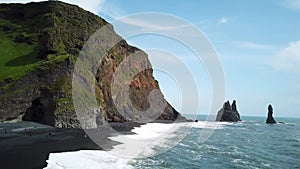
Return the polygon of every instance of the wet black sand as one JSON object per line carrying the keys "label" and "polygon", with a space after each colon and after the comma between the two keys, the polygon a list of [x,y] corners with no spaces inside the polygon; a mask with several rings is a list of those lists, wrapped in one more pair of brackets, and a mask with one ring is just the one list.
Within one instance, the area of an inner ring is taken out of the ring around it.
{"label": "wet black sand", "polygon": [[[99,150],[104,149],[96,144],[86,135],[85,131],[77,129],[57,129],[49,127],[41,128],[23,129],[16,131],[2,128],[0,131],[0,168],[7,169],[21,169],[42,168],[47,166],[46,160],[48,159],[49,153],[58,152],[72,151],[83,150]],[[101,142],[101,143],[105,150],[106,150],[120,143],[111,140],[107,137],[113,136],[110,128],[104,127],[97,130],[88,130],[89,133],[97,133],[97,142]],[[135,123],[110,123],[111,127],[122,134],[130,134],[132,129],[141,124]]]}

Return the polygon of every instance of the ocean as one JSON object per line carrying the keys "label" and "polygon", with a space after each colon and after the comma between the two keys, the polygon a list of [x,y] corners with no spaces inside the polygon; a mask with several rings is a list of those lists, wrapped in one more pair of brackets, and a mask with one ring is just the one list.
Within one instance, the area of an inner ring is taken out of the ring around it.
{"label": "ocean", "polygon": [[[220,168],[225,169],[279,169],[283,168],[296,169],[300,169],[300,118],[281,118],[277,117],[276,120],[284,123],[271,125],[265,124],[265,117],[242,117],[242,122],[235,123],[219,122],[202,122],[204,121],[179,124],[148,123],[132,130],[135,134],[126,136],[117,136],[110,138],[123,144],[115,146],[113,150],[108,151],[92,150],[82,150],[73,152],[51,153],[49,156],[47,169],[66,168],[113,168],[162,169],[166,168],[179,169],[189,169],[193,168],[208,169]],[[207,140],[202,143],[199,139],[200,133],[208,128],[213,133]],[[138,143],[133,143],[123,138],[128,138],[142,140]],[[134,158],[129,156],[133,154],[143,154],[142,158]],[[127,150],[133,151],[128,156]],[[203,120],[203,116],[198,119]]]}

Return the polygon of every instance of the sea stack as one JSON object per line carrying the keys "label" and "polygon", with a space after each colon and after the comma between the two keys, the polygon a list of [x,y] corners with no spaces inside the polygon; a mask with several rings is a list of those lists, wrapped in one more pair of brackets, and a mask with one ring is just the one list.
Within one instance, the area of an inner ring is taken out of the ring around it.
{"label": "sea stack", "polygon": [[229,101],[225,102],[222,109],[218,111],[218,112],[217,116],[216,121],[221,121],[232,122],[236,122],[241,121],[240,116],[240,115],[237,110],[236,103],[236,102],[234,99],[232,104],[231,106]]}
{"label": "sea stack", "polygon": [[275,124],[276,122],[274,118],[273,117],[273,109],[271,105],[269,105],[268,108],[268,116],[266,122],[268,124]]}

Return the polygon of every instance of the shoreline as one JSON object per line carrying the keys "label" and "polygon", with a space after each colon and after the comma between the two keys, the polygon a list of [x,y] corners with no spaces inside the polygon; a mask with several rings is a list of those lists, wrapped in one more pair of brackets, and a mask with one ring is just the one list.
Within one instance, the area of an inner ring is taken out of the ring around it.
{"label": "shoreline", "polygon": [[[23,122],[19,123],[0,123],[0,151],[1,167],[6,168],[13,168],[17,169],[30,168],[43,168],[47,166],[47,161],[50,153],[56,153],[69,151],[88,150],[105,150],[111,149],[116,145],[121,144],[108,138],[112,136],[111,130],[113,129],[121,134],[127,135],[135,133],[131,131],[135,128],[147,123],[126,122],[122,123],[108,123],[111,128],[103,126],[98,129],[88,129],[88,133],[97,133],[97,144],[99,140],[104,147],[106,148],[104,149],[98,146],[94,141],[89,138],[83,129],[65,129],[55,128],[31,122]],[[174,121],[162,120],[158,120],[151,123],[174,123]]]}
{"label": "shoreline", "polygon": [[[48,159],[50,153],[56,153],[69,151],[86,150],[103,150],[87,136],[84,130],[80,129],[59,129],[51,127],[39,128],[34,127],[36,126],[25,126],[25,128],[13,129],[5,129],[5,127],[0,130],[0,150],[1,168],[12,168],[16,169],[31,168],[43,168],[47,166],[46,160]],[[131,130],[135,127],[142,125],[140,124],[134,123],[130,123],[110,124],[113,129],[123,134],[132,134]],[[108,137],[112,136],[108,129],[102,128],[101,130],[93,129],[89,129],[95,132],[100,132],[100,138],[103,143],[105,143],[105,147],[111,147],[120,143],[110,140]],[[0,127],[11,125],[23,125],[11,123],[7,124],[2,123]],[[33,125],[40,126],[40,124],[28,122]],[[23,124],[27,124],[26,122]]]}

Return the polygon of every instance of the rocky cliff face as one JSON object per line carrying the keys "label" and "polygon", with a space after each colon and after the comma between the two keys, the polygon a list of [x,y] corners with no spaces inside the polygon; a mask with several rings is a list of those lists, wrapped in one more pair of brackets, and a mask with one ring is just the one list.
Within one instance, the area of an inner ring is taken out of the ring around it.
{"label": "rocky cliff face", "polygon": [[[72,77],[74,65],[81,49],[90,36],[100,28],[107,24],[113,30],[112,26],[104,20],[99,17],[76,6],[56,1],[49,1],[45,2],[22,4],[0,4],[0,34],[5,40],[0,39],[0,48],[5,51],[0,54],[0,68],[6,71],[0,72],[0,122],[11,120],[17,121],[26,120],[33,121],[57,127],[72,128],[82,128],[75,113],[72,98]],[[123,122],[143,118],[139,114],[129,117],[125,117],[118,112],[112,100],[111,85],[114,73],[122,60],[131,54],[137,52],[141,53],[140,57],[144,60],[143,64],[138,63],[134,63],[130,66],[137,67],[143,67],[150,64],[145,53],[138,49],[127,44],[126,41],[122,40],[110,50],[98,69],[97,74],[95,78],[97,83],[95,85],[96,96],[100,106],[99,110],[95,111],[95,115],[103,117],[110,122]],[[130,86],[130,97],[133,107],[124,105],[126,111],[130,112],[134,108],[140,110],[146,110],[149,106],[148,95],[154,89],[159,89],[158,82],[153,78],[152,69],[146,69],[138,74],[129,82]],[[167,104],[164,112],[157,118],[166,120],[185,119],[162,98],[161,101]],[[96,119],[90,119],[84,127],[96,127]],[[22,54],[14,54],[14,50],[19,50],[22,49],[30,49],[28,53]],[[5,43],[15,48],[4,48]]]}
{"label": "rocky cliff face", "polygon": [[222,109],[218,112],[217,116],[216,121],[221,121],[232,122],[236,122],[241,121],[240,116],[237,110],[236,103],[235,99],[232,104],[231,106],[229,101],[225,102]]}

